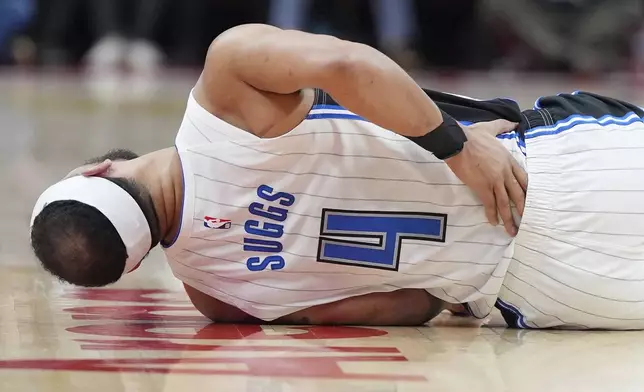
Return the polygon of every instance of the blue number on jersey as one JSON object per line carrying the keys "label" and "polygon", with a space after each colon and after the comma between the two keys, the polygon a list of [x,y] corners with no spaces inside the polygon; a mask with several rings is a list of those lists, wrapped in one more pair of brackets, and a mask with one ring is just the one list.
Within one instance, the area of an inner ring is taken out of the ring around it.
{"label": "blue number on jersey", "polygon": [[322,214],[320,240],[319,238],[317,260],[323,262],[397,271],[403,238],[444,243],[447,219],[447,215],[442,214],[407,212],[382,212],[323,209]]}

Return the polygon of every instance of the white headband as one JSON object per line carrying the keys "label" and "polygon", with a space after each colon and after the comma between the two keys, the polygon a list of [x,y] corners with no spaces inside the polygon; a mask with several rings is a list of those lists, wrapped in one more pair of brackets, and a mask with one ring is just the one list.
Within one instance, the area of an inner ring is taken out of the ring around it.
{"label": "white headband", "polygon": [[73,200],[95,207],[112,223],[126,247],[128,256],[125,267],[124,274],[129,273],[138,266],[150,249],[151,245],[151,232],[146,218],[142,210],[130,194],[114,183],[106,179],[99,177],[74,176],[59,182],[46,189],[35,204],[31,220],[31,226],[38,215],[48,204],[56,201]]}

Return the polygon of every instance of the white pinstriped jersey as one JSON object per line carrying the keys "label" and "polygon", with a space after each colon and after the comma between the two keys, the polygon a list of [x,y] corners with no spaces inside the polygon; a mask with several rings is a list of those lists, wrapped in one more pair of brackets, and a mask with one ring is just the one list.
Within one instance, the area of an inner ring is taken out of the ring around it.
{"label": "white pinstriped jersey", "polygon": [[[183,165],[185,192],[182,227],[177,241],[165,251],[174,274],[188,285],[261,319],[270,320],[309,307],[374,292],[387,292],[402,288],[420,288],[448,302],[469,303],[474,313],[483,317],[493,307],[513,252],[513,239],[506,235],[502,226],[494,227],[487,223],[482,205],[442,162],[407,139],[375,125],[338,106],[327,104],[319,92],[316,103],[305,120],[286,135],[272,139],[260,139],[217,118],[205,110],[190,96],[185,116],[175,142]],[[521,163],[526,164],[524,155],[515,134],[500,139]]]}
{"label": "white pinstriped jersey", "polygon": [[515,252],[500,291],[497,304],[509,325],[522,328],[629,329],[644,329],[644,175],[644,110],[634,104],[585,92],[538,98],[534,110],[524,112],[525,120],[531,127],[525,132],[529,172],[529,184],[525,209],[519,232],[515,239]]}

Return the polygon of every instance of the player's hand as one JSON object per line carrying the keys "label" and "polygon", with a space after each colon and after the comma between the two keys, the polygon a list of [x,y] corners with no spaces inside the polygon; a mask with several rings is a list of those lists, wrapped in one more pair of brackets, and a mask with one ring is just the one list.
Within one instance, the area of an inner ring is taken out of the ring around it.
{"label": "player's hand", "polygon": [[107,159],[102,162],[95,164],[84,165],[77,168],[68,173],[63,179],[67,179],[76,176],[81,175],[87,177],[100,176],[104,176],[108,174],[112,166],[113,162]]}
{"label": "player's hand", "polygon": [[448,310],[453,316],[460,317],[470,317],[470,313],[467,310],[463,304],[451,304],[451,303],[446,306],[446,310]]}
{"label": "player's hand", "polygon": [[510,201],[516,206],[520,215],[523,215],[527,185],[527,174],[504,146],[496,139],[496,135],[508,132],[514,129],[517,124],[504,120],[490,121],[463,127],[468,139],[462,151],[457,155],[444,160],[460,180],[472,190],[483,202],[487,219],[493,225],[499,225],[499,214],[507,232],[513,236],[517,234],[517,227],[513,219]]}

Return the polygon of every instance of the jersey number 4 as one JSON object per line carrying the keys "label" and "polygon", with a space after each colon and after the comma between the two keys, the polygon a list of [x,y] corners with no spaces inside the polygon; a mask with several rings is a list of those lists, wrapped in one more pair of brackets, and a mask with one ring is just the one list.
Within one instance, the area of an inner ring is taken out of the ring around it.
{"label": "jersey number 4", "polygon": [[323,209],[322,214],[320,236],[318,246],[317,260],[321,262],[398,271],[402,240],[408,239],[437,242],[445,242],[447,215],[428,213],[355,211],[328,209]]}

